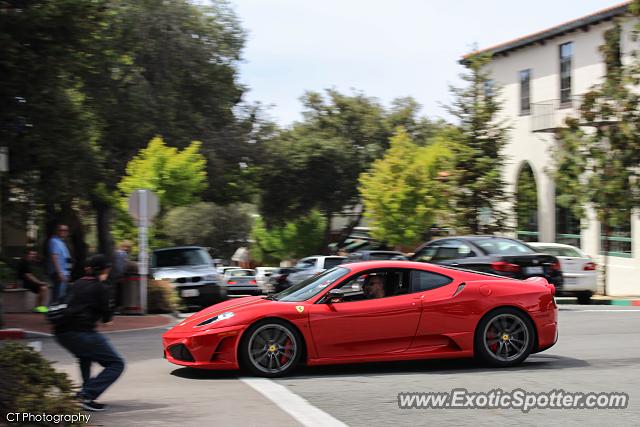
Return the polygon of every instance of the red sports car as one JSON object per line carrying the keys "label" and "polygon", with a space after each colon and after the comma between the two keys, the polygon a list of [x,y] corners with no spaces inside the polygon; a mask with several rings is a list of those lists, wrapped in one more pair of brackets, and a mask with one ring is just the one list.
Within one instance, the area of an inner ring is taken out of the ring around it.
{"label": "red sports car", "polygon": [[557,307],[554,300],[554,287],[541,277],[519,280],[429,264],[403,261],[381,261],[344,264],[308,279],[278,294],[268,297],[260,296],[229,300],[209,307],[193,315],[166,332],[163,337],[164,355],[172,363],[189,367],[209,369],[230,369],[245,368],[258,375],[272,377],[287,374],[302,362],[311,365],[438,358],[476,357],[495,366],[509,366],[521,363],[529,354],[550,348],[557,341]]}

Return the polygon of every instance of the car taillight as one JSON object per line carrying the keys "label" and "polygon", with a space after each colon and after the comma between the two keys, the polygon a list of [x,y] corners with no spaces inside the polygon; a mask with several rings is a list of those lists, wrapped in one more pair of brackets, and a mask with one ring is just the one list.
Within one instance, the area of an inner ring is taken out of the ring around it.
{"label": "car taillight", "polygon": [[503,261],[496,261],[491,264],[491,267],[493,270],[503,272],[518,273],[521,271],[521,267],[519,265],[510,263]]}
{"label": "car taillight", "polygon": [[551,270],[557,271],[561,270],[561,266],[559,261],[556,261],[550,265]]}
{"label": "car taillight", "polygon": [[237,283],[235,280],[230,280],[232,281],[228,281],[229,286],[230,285],[233,285]]}
{"label": "car taillight", "polygon": [[583,268],[584,271],[592,271],[596,270],[596,264],[593,262],[586,262]]}
{"label": "car taillight", "polygon": [[256,280],[252,280],[248,283],[254,285],[258,284],[257,283]]}

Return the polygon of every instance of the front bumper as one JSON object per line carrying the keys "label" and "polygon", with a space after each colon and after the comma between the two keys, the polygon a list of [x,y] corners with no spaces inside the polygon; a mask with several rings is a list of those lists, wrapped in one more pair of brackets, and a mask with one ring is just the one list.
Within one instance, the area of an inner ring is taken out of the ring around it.
{"label": "front bumper", "polygon": [[245,325],[236,325],[223,328],[217,328],[196,332],[175,331],[171,330],[165,333],[162,337],[164,357],[170,362],[177,365],[205,369],[239,369],[237,358],[237,346]]}
{"label": "front bumper", "polygon": [[214,282],[210,282],[203,284],[173,284],[180,297],[185,304],[189,306],[197,306],[206,307],[215,304],[224,300],[227,298],[226,288]]}
{"label": "front bumper", "polygon": [[241,296],[252,295],[256,296],[263,295],[263,289],[257,285],[227,285],[227,294],[230,296]]}

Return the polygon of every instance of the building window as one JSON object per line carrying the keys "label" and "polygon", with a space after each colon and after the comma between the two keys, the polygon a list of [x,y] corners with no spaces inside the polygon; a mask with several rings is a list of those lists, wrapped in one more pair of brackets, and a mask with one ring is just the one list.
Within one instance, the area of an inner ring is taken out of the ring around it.
{"label": "building window", "polygon": [[559,48],[560,70],[560,100],[561,106],[570,105],[572,96],[571,89],[572,56],[573,56],[573,42],[569,42],[560,45]]}
{"label": "building window", "polygon": [[601,238],[600,253],[605,255],[632,258],[631,218],[631,215],[627,215],[627,220],[623,223],[609,228],[608,233],[604,226],[601,223]]}
{"label": "building window", "polygon": [[559,243],[567,244],[581,248],[581,236],[580,219],[576,217],[570,208],[559,206],[556,201],[556,242]]}
{"label": "building window", "polygon": [[489,98],[494,97],[495,93],[494,89],[495,83],[493,79],[487,79],[484,83],[484,94],[485,98]]}
{"label": "building window", "polygon": [[533,171],[529,163],[525,162],[517,179],[515,207],[516,211],[517,227],[517,235],[518,239],[526,241],[538,241],[539,237],[538,226],[538,200],[537,187]]}
{"label": "building window", "polygon": [[520,88],[520,115],[526,115],[530,114],[530,84],[531,70],[527,69],[519,72]]}

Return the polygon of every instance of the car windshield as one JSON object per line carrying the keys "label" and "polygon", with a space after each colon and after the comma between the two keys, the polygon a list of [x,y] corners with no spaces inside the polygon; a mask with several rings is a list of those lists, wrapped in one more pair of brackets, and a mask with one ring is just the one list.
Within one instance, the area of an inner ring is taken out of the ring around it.
{"label": "car windshield", "polygon": [[504,238],[486,238],[482,239],[475,239],[473,242],[486,251],[486,253],[493,255],[512,255],[531,254],[536,252],[534,250],[518,241]]}
{"label": "car windshield", "polygon": [[181,249],[175,249],[156,251],[153,255],[153,267],[159,268],[166,267],[191,266],[202,265],[211,265],[211,260],[208,254],[204,249],[194,248],[185,248]]}
{"label": "car windshield", "polygon": [[227,275],[230,277],[235,277],[254,276],[256,271],[252,270],[247,270],[233,269],[227,271]]}
{"label": "car windshield", "polygon": [[318,275],[309,278],[271,297],[273,300],[296,302],[305,301],[313,297],[322,291],[328,286],[332,284],[337,280],[348,274],[350,270],[343,267],[338,267],[326,271]]}
{"label": "car windshield", "polygon": [[583,255],[576,249],[569,247],[542,246],[536,246],[537,250],[551,255],[565,257],[583,257]]}

